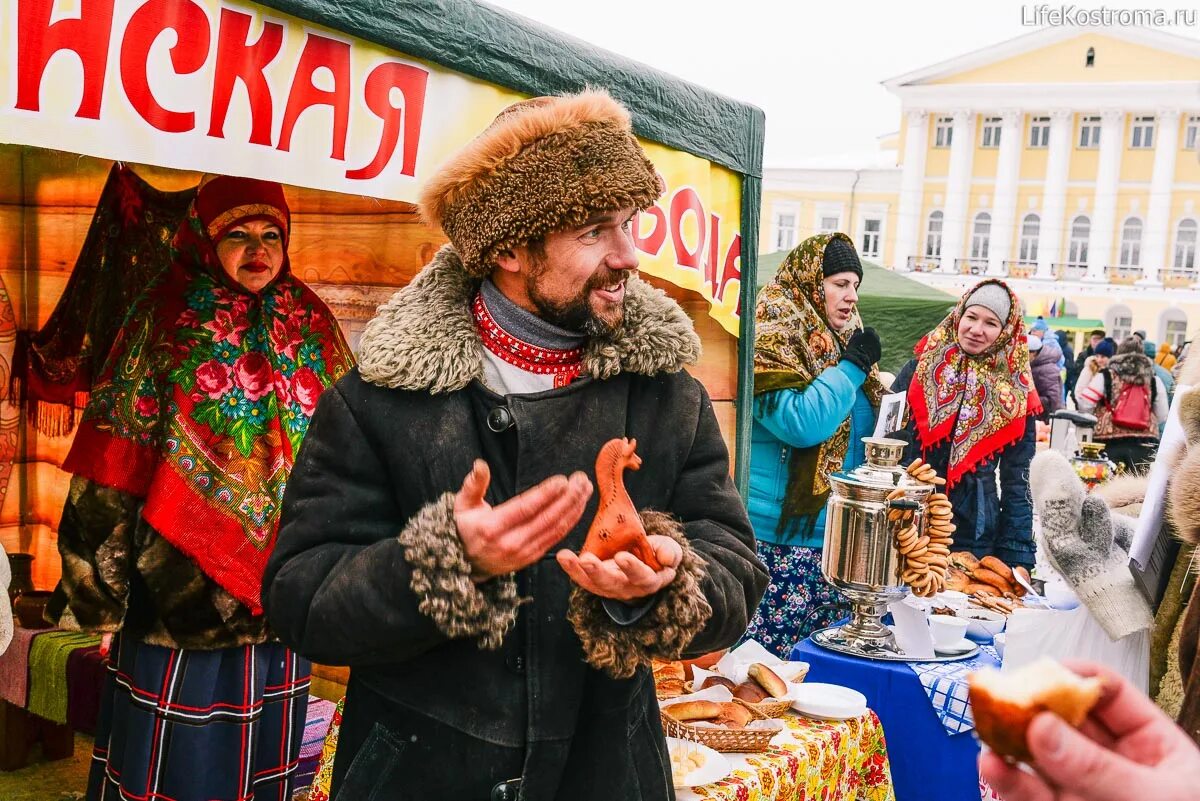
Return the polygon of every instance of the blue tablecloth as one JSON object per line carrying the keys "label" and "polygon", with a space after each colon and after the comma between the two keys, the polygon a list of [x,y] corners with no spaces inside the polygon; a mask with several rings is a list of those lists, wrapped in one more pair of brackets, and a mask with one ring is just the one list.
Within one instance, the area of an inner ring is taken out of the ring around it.
{"label": "blue tablecloth", "polygon": [[[977,764],[979,747],[972,731],[950,734],[937,715],[923,686],[911,667],[905,663],[861,659],[827,650],[806,639],[793,649],[791,660],[808,662],[811,666],[806,681],[837,684],[855,689],[865,694],[868,705],[878,714],[884,729],[897,801],[980,801],[980,788]],[[986,653],[982,659],[996,664]]]}

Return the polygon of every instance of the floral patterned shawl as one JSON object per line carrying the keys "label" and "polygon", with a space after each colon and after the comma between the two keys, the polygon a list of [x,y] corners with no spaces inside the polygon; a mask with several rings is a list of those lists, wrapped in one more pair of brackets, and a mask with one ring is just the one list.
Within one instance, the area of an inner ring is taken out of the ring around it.
{"label": "floral patterned shawl", "polygon": [[[931,332],[916,345],[917,364],[907,397],[923,453],[945,440],[950,439],[950,452],[946,478],[948,487],[953,487],[961,477],[1024,435],[1027,416],[1040,414],[1042,406],[1034,385],[1020,301],[1004,282],[989,278],[963,296],[954,310]],[[996,341],[982,354],[972,358],[962,350],[957,339],[957,329],[970,297],[978,287],[990,283],[998,284],[1008,293],[1011,305],[1009,317]]]}
{"label": "floral patterned shawl", "polygon": [[[784,389],[804,389],[826,369],[837,364],[850,337],[863,326],[857,314],[841,332],[834,331],[827,321],[822,264],[826,245],[835,237],[854,245],[844,233],[832,233],[810,237],[789,253],[781,265],[775,279],[763,288],[757,302],[754,365],[754,394],[758,396]],[[789,478],[780,518],[780,532],[793,531],[800,518],[819,514],[830,492],[829,475],[841,470],[850,444],[850,420],[848,416],[834,435],[818,446],[793,449],[789,467]],[[873,368],[863,388],[872,404],[877,407],[885,390],[879,380],[877,368]],[[771,403],[773,396],[756,399],[756,403]]]}
{"label": "floral patterned shawl", "polygon": [[[150,525],[255,614],[261,613],[260,580],[275,541],[280,504],[290,471],[321,392],[351,368],[353,359],[331,312],[311,290],[292,275],[285,255],[289,218],[281,187],[268,182],[222,177],[202,185],[172,243],[170,266],[151,282],[127,315],[93,391],[64,467],[67,471],[145,499],[142,516]],[[284,234],[285,263],[278,277],[258,293],[249,292],[224,274],[213,245],[232,225],[252,219],[267,219],[279,224]]]}

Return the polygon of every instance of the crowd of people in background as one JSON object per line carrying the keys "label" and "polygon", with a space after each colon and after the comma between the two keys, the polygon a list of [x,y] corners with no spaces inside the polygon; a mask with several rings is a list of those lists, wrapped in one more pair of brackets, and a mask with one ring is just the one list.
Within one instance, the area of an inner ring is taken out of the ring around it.
{"label": "crowd of people in background", "polygon": [[755,373],[749,510],[760,558],[770,570],[772,580],[747,633],[785,659],[797,642],[846,615],[846,599],[822,577],[821,563],[830,475],[858,467],[866,460],[862,438],[873,433],[882,395],[903,392],[907,400],[906,425],[888,435],[909,442],[905,460],[922,458],[944,476],[953,506],[956,544],[980,557],[994,555],[1009,565],[1033,568],[1036,553],[1028,476],[1037,441],[1037,424],[1063,408],[1095,415],[1094,439],[1105,444],[1107,455],[1125,471],[1143,471],[1153,462],[1175,384],[1170,372],[1178,360],[1171,346],[1153,344],[1141,330],[1116,341],[1103,330],[1091,331],[1085,348],[1075,355],[1070,332],[1051,330],[1051,321],[1039,317],[1027,326],[1021,301],[1004,282],[988,278],[966,292],[948,316],[916,344],[914,355],[892,380],[877,367],[885,344],[858,314],[855,302],[864,273],[852,241],[841,232],[810,237],[788,254],[773,281],[762,290],[756,307]]}

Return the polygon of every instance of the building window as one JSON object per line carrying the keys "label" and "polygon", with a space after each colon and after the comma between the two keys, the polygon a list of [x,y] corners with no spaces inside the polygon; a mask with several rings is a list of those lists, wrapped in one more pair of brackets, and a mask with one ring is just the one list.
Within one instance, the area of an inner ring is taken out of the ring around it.
{"label": "building window", "polygon": [[875,218],[868,218],[864,220],[861,250],[861,255],[865,257],[878,258],[880,251],[880,237],[882,225],[882,220]]}
{"label": "building window", "polygon": [[780,212],[775,215],[775,232],[774,251],[789,251],[796,245],[796,212]]}
{"label": "building window", "polygon": [[1192,272],[1195,268],[1195,262],[1197,238],[1197,223],[1192,220],[1184,220],[1179,223],[1177,230],[1174,252],[1173,269],[1182,272]]}
{"label": "building window", "polygon": [[941,252],[943,221],[943,213],[940,211],[935,211],[930,214],[927,228],[926,245],[924,253],[925,257],[933,259],[940,258]]}
{"label": "building window", "polygon": [[1127,220],[1123,225],[1119,262],[1121,267],[1140,267],[1140,248],[1143,226],[1141,220],[1135,217]]}
{"label": "building window", "polygon": [[1035,117],[1031,120],[1029,148],[1044,148],[1048,147],[1048,143],[1050,131],[1050,117]]}
{"label": "building window", "polygon": [[1136,149],[1148,149],[1153,147],[1155,120],[1155,116],[1136,116],[1134,120],[1132,128],[1131,142],[1130,147]]}
{"label": "building window", "polygon": [[940,148],[946,148],[951,146],[953,130],[953,117],[937,117],[935,125],[935,147]]}
{"label": "building window", "polygon": [[1079,147],[1083,149],[1098,148],[1101,130],[1101,121],[1099,116],[1086,116],[1081,118],[1080,127],[1080,132]]}
{"label": "building window", "polygon": [[1093,68],[1095,65],[1095,48],[1090,46],[1086,52],[1085,61],[1085,68]]}
{"label": "building window", "polygon": [[1018,259],[1019,263],[1033,263],[1037,262],[1038,243],[1040,231],[1040,217],[1036,214],[1027,214],[1023,220],[1021,229]]}
{"label": "building window", "polygon": [[1197,150],[1198,133],[1200,135],[1200,116],[1194,115],[1188,116],[1185,134],[1185,150]]}
{"label": "building window", "polygon": [[1187,321],[1186,317],[1182,312],[1172,311],[1172,317],[1168,318],[1166,322],[1163,340],[1171,347],[1173,351],[1178,350],[1187,339]]}
{"label": "building window", "polygon": [[839,217],[832,215],[822,215],[820,218],[819,233],[831,233],[836,232],[839,228]]}
{"label": "building window", "polygon": [[1071,232],[1068,251],[1068,264],[1074,266],[1086,266],[1088,257],[1088,242],[1090,234],[1090,219],[1085,216],[1079,216],[1074,219],[1071,225]]}
{"label": "building window", "polygon": [[971,260],[986,260],[988,256],[991,218],[989,213],[983,212],[976,216],[973,226],[970,256]]}
{"label": "building window", "polygon": [[1111,322],[1107,327],[1109,334],[1118,344],[1131,335],[1133,323],[1132,314],[1127,306],[1117,306],[1110,310],[1109,314]]}
{"label": "building window", "polygon": [[998,117],[986,117],[983,122],[982,131],[982,147],[987,148],[999,148],[1002,126],[1002,119]]}

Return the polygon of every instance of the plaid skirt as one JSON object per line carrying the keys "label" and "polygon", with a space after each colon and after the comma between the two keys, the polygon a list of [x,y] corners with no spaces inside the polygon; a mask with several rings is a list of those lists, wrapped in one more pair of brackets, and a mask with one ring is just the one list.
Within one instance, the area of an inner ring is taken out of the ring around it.
{"label": "plaid skirt", "polygon": [[114,638],[98,722],[87,796],[90,801],[290,801],[305,725],[311,664],[276,642],[210,651],[172,649]]}
{"label": "plaid skirt", "polygon": [[829,626],[848,615],[850,607],[846,597],[824,579],[821,569],[822,549],[798,546],[778,545],[756,541],[757,556],[769,571],[770,582],[742,641],[755,640],[782,659],[789,659],[792,648],[816,630]]}

